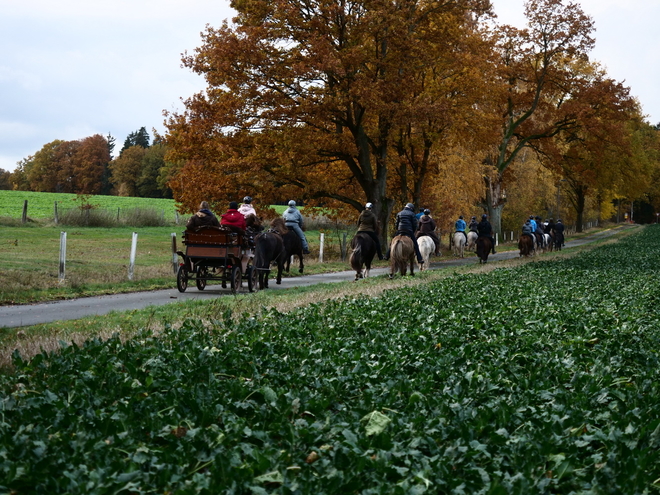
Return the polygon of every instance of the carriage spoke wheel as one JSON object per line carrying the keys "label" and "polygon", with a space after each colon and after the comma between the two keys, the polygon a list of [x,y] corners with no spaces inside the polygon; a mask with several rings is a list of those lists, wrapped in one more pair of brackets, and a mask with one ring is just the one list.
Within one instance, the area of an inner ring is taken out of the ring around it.
{"label": "carriage spoke wheel", "polygon": [[188,272],[185,265],[179,265],[177,272],[177,288],[181,293],[185,292],[188,286]]}
{"label": "carriage spoke wheel", "polygon": [[208,270],[206,267],[200,267],[198,270],[196,277],[196,284],[197,288],[201,291],[204,290],[207,284]]}
{"label": "carriage spoke wheel", "polygon": [[233,266],[231,273],[231,289],[232,293],[236,293],[240,290],[242,282],[242,277],[241,270],[240,266]]}
{"label": "carriage spoke wheel", "polygon": [[247,268],[246,276],[247,275],[248,288],[249,292],[254,292],[258,290],[258,273],[254,265]]}

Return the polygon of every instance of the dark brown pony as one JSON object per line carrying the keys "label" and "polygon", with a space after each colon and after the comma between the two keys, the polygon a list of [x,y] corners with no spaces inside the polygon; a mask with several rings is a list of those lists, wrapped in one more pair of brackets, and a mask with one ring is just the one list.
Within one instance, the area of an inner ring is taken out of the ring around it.
{"label": "dark brown pony", "polygon": [[407,235],[397,235],[392,239],[390,247],[390,273],[389,277],[393,278],[395,273],[399,271],[402,276],[406,276],[408,265],[410,268],[410,272],[411,276],[414,276],[415,253],[413,242]]}
{"label": "dark brown pony", "polygon": [[258,271],[259,289],[268,288],[268,279],[270,272],[271,263],[277,263],[277,274],[276,283],[281,284],[282,273],[286,256],[282,237],[278,232],[270,231],[259,233],[255,238],[255,245],[254,268]]}
{"label": "dark brown pony", "polygon": [[290,270],[291,260],[291,256],[298,256],[299,260],[299,273],[303,273],[304,268],[303,255],[303,250],[302,241],[294,231],[289,229],[282,218],[276,218],[271,223],[271,229],[279,231],[281,233],[286,253],[285,264],[285,270],[288,274]]}
{"label": "dark brown pony", "polygon": [[531,236],[526,234],[522,234],[520,238],[518,244],[520,257],[534,255],[534,242]]}
{"label": "dark brown pony", "polygon": [[476,253],[481,263],[487,263],[488,257],[491,251],[492,247],[492,242],[490,238],[483,236],[479,236],[476,242]]}
{"label": "dark brown pony", "polygon": [[[359,232],[351,240],[350,248],[353,250],[350,259],[350,266],[356,271],[355,280],[368,277],[371,268],[371,264],[376,253],[376,246],[373,240],[368,234]],[[362,266],[366,266],[363,273]]]}

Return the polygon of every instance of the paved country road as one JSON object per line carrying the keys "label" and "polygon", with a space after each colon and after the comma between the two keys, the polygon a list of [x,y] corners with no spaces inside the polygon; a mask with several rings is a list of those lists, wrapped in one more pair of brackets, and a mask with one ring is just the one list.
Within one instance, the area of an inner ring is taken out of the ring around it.
{"label": "paved country road", "polygon": [[[110,295],[26,305],[0,306],[0,328],[21,327],[66,320],[72,320],[94,315],[103,315],[113,311],[124,311],[140,309],[182,301],[211,299],[229,295],[229,289],[223,289],[218,285],[211,286],[201,292],[193,286],[184,293],[180,293],[175,286],[176,282],[173,277],[173,289]],[[355,271],[344,271],[332,273],[284,278],[281,285],[276,285],[274,281],[270,282],[268,290],[307,286],[323,283],[334,283],[354,280]],[[477,263],[476,257],[460,259],[450,257],[434,258],[430,268],[435,269]],[[595,241],[612,235],[618,228],[602,231],[584,238],[567,242],[566,247],[574,247]],[[518,257],[518,250],[500,252],[489,257],[489,263]],[[371,270],[371,277],[388,273],[389,268],[379,268]]]}

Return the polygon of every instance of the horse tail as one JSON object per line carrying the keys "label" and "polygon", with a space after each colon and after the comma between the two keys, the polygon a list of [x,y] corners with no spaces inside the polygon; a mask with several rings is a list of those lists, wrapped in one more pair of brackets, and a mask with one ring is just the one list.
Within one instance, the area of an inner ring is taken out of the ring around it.
{"label": "horse tail", "polygon": [[362,244],[359,242],[355,242],[355,246],[353,247],[353,251],[350,258],[350,264],[353,270],[360,271],[362,267]]}

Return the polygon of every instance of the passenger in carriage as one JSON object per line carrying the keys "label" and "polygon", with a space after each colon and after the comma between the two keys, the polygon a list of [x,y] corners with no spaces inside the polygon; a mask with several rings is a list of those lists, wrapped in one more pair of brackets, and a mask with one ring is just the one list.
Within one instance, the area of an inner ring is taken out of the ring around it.
{"label": "passenger in carriage", "polygon": [[242,235],[245,231],[246,227],[245,217],[238,211],[238,206],[237,202],[229,202],[229,207],[226,213],[224,213],[221,217],[220,225],[230,228],[233,231]]}
{"label": "passenger in carriage", "polygon": [[245,217],[246,217],[251,214],[255,215],[256,217],[256,212],[252,204],[252,198],[249,196],[245,196],[243,199],[243,205],[242,203],[238,209],[238,211]]}
{"label": "passenger in carriage", "polygon": [[214,214],[210,209],[208,202],[202,201],[199,206],[199,210],[187,221],[186,226],[187,229],[193,229],[204,226],[219,226],[220,224],[217,218]]}

